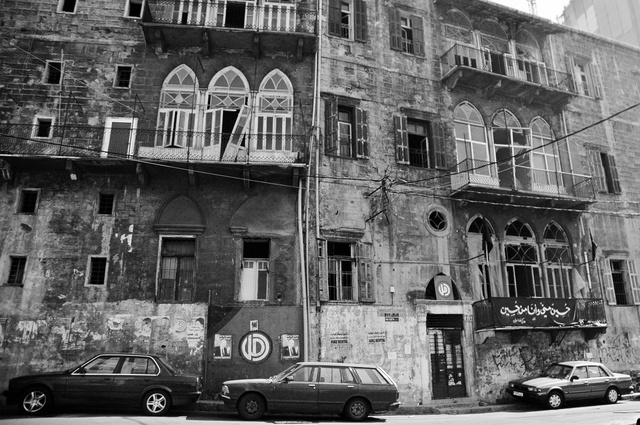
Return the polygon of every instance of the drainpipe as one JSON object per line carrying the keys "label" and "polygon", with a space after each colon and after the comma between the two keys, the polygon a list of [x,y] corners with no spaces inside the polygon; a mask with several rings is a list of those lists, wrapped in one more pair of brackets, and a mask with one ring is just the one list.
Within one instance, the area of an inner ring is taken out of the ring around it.
{"label": "drainpipe", "polygon": [[302,195],[303,191],[302,184],[302,179],[299,179],[298,186],[298,229],[299,241],[301,274],[303,309],[303,338],[304,342],[303,351],[303,360],[308,361],[308,339],[309,335],[308,328],[308,307],[307,272],[306,274],[307,266],[305,251],[303,243],[302,208]]}

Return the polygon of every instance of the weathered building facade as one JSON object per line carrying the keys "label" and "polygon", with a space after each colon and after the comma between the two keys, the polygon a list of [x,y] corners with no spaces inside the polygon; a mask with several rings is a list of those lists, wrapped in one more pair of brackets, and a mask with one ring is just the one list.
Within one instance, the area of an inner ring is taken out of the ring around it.
{"label": "weathered building facade", "polygon": [[301,230],[301,186],[308,154],[312,112],[316,15],[313,4],[144,1],[54,1],[3,2],[2,9],[0,144],[2,171],[0,265],[1,386],[12,376],[38,370],[65,369],[101,351],[153,352],[166,356],[180,371],[203,374],[210,394],[224,379],[276,372],[304,355]]}
{"label": "weathered building facade", "polygon": [[375,363],[384,367],[399,383],[402,403],[411,406],[449,398],[508,402],[503,388],[509,379],[534,372],[553,359],[597,359],[619,372],[639,370],[640,292],[636,270],[640,247],[640,192],[636,186],[640,51],[482,0],[277,2],[124,1],[120,4],[85,1],[4,2],[1,33],[0,150],[2,177],[0,264],[0,376],[70,366],[98,351],[139,351],[163,354],[183,371],[203,373],[208,393],[215,394],[224,378],[268,375],[300,359]]}

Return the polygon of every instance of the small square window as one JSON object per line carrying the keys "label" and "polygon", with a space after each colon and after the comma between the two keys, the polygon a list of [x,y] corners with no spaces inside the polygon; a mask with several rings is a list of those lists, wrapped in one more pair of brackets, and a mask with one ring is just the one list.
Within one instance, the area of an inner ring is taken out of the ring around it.
{"label": "small square window", "polygon": [[99,193],[99,199],[98,214],[102,214],[109,215],[113,214],[113,208],[114,204],[115,196],[114,194],[104,193]]}
{"label": "small square window", "polygon": [[33,137],[40,138],[52,138],[52,133],[53,119],[46,117],[37,117],[35,123]]}
{"label": "small square window", "polygon": [[48,61],[45,68],[45,84],[51,84],[58,85],[61,83],[62,75],[62,62],[58,62]]}
{"label": "small square window", "polygon": [[28,214],[32,214],[36,212],[38,203],[38,199],[39,191],[37,190],[22,190],[21,194],[19,210],[20,213]]}
{"label": "small square window", "polygon": [[58,12],[69,13],[75,13],[76,11],[77,0],[60,0],[58,7]]}
{"label": "small square window", "polygon": [[118,65],[116,71],[116,78],[114,83],[116,88],[130,88],[132,72],[132,66],[128,66]]}
{"label": "small square window", "polygon": [[89,267],[88,285],[104,285],[106,280],[107,270],[107,258],[103,257],[91,257]]}
{"label": "small square window", "polygon": [[8,285],[17,286],[23,286],[23,281],[26,263],[26,257],[22,256],[10,256],[10,266],[9,275],[7,283]]}

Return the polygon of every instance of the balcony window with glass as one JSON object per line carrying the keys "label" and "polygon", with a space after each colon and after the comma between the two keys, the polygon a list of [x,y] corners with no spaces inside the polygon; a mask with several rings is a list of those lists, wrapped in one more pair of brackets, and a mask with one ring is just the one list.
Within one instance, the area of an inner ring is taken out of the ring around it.
{"label": "balcony window with glass", "polygon": [[560,226],[555,223],[550,223],[545,229],[543,236],[544,257],[547,280],[547,297],[552,298],[572,298],[572,270],[573,264],[571,250],[565,232]]}
{"label": "balcony window with glass", "polygon": [[504,250],[508,292],[509,297],[545,297],[541,278],[538,253],[538,249],[531,228],[526,224],[518,220],[514,220],[507,225],[505,232]]}
{"label": "balcony window with glass", "polygon": [[263,79],[258,96],[258,110],[255,123],[256,139],[252,146],[257,157],[291,153],[292,147],[293,94],[292,86],[285,74],[278,70],[274,70]]}
{"label": "balcony window with glass", "polygon": [[558,145],[554,141],[554,137],[550,127],[542,118],[535,118],[531,124],[531,141],[532,149],[531,154],[533,178],[533,189],[541,192],[564,193],[564,183],[560,165],[560,159],[558,151]]}
{"label": "balcony window with glass", "polygon": [[531,186],[530,129],[521,127],[519,120],[509,111],[504,109],[495,113],[492,120],[491,129],[495,159],[497,165],[499,182],[501,187],[520,190],[530,190]]}
{"label": "balcony window with glass", "polygon": [[155,145],[159,147],[172,148],[181,148],[193,146],[193,132],[197,127],[196,116],[197,94],[198,82],[192,70],[185,65],[181,65],[172,72],[165,80],[162,87]]}
{"label": "balcony window with glass", "polygon": [[465,102],[457,106],[454,111],[454,126],[456,145],[458,171],[463,172],[467,172],[473,176],[477,176],[481,181],[485,181],[492,186],[494,179],[497,186],[497,181],[490,165],[491,161],[488,141],[486,135],[484,122],[478,110],[469,103]]}

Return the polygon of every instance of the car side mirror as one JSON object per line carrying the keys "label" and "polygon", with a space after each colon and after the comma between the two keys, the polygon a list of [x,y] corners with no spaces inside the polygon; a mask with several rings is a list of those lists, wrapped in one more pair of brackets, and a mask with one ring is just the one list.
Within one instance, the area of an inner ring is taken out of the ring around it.
{"label": "car side mirror", "polygon": [[291,376],[287,376],[283,378],[281,382],[287,383],[293,381],[293,377]]}
{"label": "car side mirror", "polygon": [[574,375],[574,377],[573,375],[570,379],[571,382],[577,381],[575,380],[579,380],[579,377]]}

